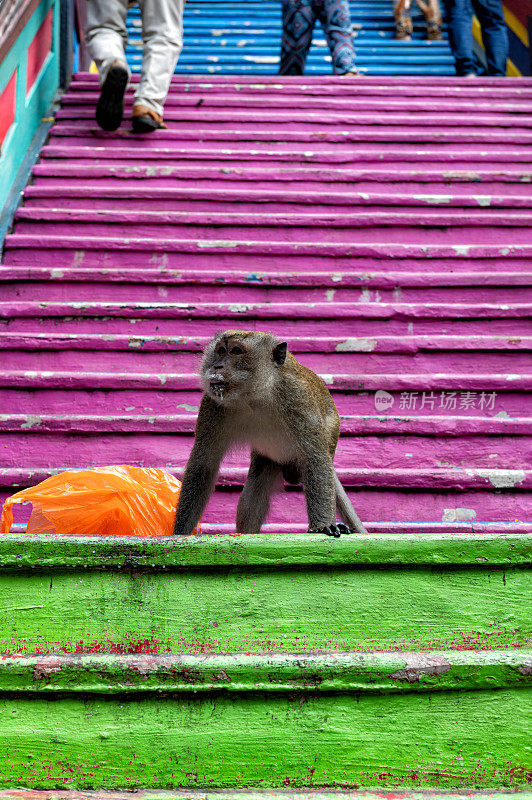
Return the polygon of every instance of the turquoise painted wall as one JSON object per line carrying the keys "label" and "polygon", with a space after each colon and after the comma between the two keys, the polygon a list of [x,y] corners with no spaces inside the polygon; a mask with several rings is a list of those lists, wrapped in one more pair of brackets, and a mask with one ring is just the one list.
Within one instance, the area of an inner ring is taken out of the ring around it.
{"label": "turquoise painted wall", "polygon": [[[33,13],[0,66],[0,96],[16,70],[17,74],[15,121],[11,126],[2,145],[0,157],[0,208],[3,208],[16,174],[20,167],[37,129],[47,111],[58,87],[59,77],[59,28],[60,6],[59,0],[42,0]],[[53,17],[52,46],[30,91],[26,93],[27,77],[27,59],[28,49],[47,14],[53,6]]]}

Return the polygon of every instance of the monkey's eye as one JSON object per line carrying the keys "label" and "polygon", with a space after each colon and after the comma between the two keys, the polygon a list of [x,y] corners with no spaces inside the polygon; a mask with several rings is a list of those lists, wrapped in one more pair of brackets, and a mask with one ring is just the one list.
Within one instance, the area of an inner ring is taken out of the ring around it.
{"label": "monkey's eye", "polygon": [[224,356],[226,353],[226,349],[223,345],[219,347],[217,351],[218,356]]}
{"label": "monkey's eye", "polygon": [[244,353],[243,349],[237,346],[231,347],[230,354],[235,355],[239,355]]}

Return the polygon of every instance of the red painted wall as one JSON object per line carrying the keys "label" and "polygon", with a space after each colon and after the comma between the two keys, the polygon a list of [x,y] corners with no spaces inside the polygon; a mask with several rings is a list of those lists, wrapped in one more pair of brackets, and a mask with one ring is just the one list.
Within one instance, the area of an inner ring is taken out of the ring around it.
{"label": "red painted wall", "polygon": [[51,49],[52,43],[53,19],[53,7],[50,9],[32,41],[28,49],[27,62],[27,79],[26,88],[27,94],[31,89]]}
{"label": "red painted wall", "polygon": [[8,131],[15,119],[16,107],[16,94],[17,72],[16,69],[0,96],[0,148],[2,146]]}

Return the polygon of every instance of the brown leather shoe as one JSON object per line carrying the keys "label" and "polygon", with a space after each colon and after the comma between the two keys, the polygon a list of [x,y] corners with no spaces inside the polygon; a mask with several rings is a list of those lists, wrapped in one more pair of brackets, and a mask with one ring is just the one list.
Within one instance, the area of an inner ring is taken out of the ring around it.
{"label": "brown leather shoe", "polygon": [[149,107],[141,104],[137,104],[133,106],[132,115],[132,127],[135,132],[151,132],[160,129],[167,129],[168,127],[164,122],[162,116]]}

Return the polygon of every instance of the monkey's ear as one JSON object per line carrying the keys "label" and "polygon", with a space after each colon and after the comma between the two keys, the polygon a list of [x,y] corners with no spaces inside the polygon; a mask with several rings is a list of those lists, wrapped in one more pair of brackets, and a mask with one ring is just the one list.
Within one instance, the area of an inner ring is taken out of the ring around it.
{"label": "monkey's ear", "polygon": [[287,342],[282,342],[275,346],[272,353],[274,362],[278,366],[282,366],[286,360],[287,350]]}

